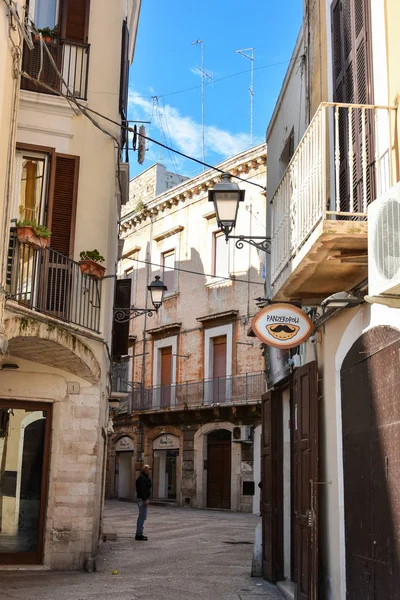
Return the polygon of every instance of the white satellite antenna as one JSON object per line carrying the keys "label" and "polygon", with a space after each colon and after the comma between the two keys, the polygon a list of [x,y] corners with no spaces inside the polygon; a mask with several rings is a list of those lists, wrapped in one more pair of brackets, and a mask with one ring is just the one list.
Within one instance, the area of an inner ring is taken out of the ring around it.
{"label": "white satellite antenna", "polygon": [[[205,162],[205,121],[204,117],[205,107],[205,96],[204,91],[205,85],[205,81],[208,77],[212,82],[212,74],[205,69],[204,64],[204,40],[200,39],[193,42],[192,41],[192,45],[196,45],[200,44],[201,48],[201,67],[196,67],[200,74],[202,79],[202,149],[203,163]],[[203,165],[203,170],[205,170],[205,166]]]}
{"label": "white satellite antenna", "polygon": [[[243,49],[234,51],[240,54],[247,59],[251,60],[251,67],[250,86],[249,90],[250,94],[250,147],[254,146],[253,145],[253,110],[254,88],[254,48],[247,48]],[[248,51],[251,55],[247,54]]]}

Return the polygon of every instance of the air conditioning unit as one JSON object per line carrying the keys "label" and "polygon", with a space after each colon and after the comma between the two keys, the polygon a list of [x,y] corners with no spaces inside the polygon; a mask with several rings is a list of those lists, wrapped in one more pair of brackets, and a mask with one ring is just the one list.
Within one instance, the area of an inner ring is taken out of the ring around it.
{"label": "air conditioning unit", "polygon": [[233,442],[251,442],[252,440],[252,430],[251,426],[246,425],[244,426],[236,426],[233,428],[232,439]]}
{"label": "air conditioning unit", "polygon": [[400,294],[400,182],[371,204],[368,209],[368,266],[369,296],[390,295]]}

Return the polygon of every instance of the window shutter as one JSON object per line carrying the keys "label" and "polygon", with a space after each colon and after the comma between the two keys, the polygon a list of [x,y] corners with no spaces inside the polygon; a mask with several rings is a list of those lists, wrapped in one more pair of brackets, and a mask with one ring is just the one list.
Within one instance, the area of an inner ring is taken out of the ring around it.
{"label": "window shutter", "polygon": [[127,23],[127,20],[124,20],[122,27],[122,35],[121,58],[120,87],[120,113],[123,118],[127,120],[128,100],[129,69],[129,31]]}
{"label": "window shutter", "polygon": [[89,10],[90,0],[65,0],[62,2],[61,13],[61,35],[63,39],[76,41],[86,43],[88,38]]}
{"label": "window shutter", "polygon": [[[119,323],[114,320],[113,321],[112,357],[116,357],[128,355],[128,348],[129,328],[130,322],[123,323]],[[114,308],[126,309],[130,307],[131,289],[131,278],[116,280]]]}
{"label": "window shutter", "polygon": [[73,251],[73,245],[75,228],[76,206],[78,184],[79,164],[79,157],[70,155],[55,154],[52,169],[52,177],[50,189],[47,220],[49,229],[52,233],[51,238],[51,248],[64,255],[70,257]]}

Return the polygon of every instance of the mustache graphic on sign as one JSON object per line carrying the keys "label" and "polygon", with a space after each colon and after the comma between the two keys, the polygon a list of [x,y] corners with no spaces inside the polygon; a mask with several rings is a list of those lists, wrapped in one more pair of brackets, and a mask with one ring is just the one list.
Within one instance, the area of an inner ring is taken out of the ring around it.
{"label": "mustache graphic on sign", "polygon": [[295,325],[279,324],[274,324],[266,326],[267,330],[272,337],[278,340],[288,340],[292,338],[296,335],[300,328],[300,327]]}

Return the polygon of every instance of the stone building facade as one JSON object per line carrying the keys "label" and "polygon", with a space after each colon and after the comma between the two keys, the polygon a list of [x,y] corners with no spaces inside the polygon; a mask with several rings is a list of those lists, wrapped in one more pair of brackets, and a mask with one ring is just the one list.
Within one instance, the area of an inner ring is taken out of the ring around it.
{"label": "stone building facade", "polygon": [[[255,299],[264,293],[265,253],[249,245],[239,250],[231,239],[227,244],[217,227],[213,206],[209,204],[207,191],[219,177],[211,169],[145,202],[134,212],[129,212],[122,217],[121,228],[125,246],[119,268],[120,278],[130,281],[130,299],[133,306],[150,308],[146,286],[159,274],[168,288],[161,309],[152,317],[145,315],[132,320],[130,332],[131,347],[129,355],[121,357],[121,365],[125,365],[130,397],[113,418],[114,431],[109,443],[107,490],[108,496],[134,498],[134,481],[144,461],[151,464],[153,471],[153,500],[200,508],[210,507],[252,512],[259,512],[261,396],[265,388],[264,363],[258,342],[248,335],[251,320],[257,309]],[[262,144],[225,161],[217,167],[244,179],[238,183],[247,191],[242,205],[235,234],[265,235],[265,175],[266,147]],[[123,437],[128,437],[129,456],[116,448]],[[132,183],[140,186],[140,176]]]}
{"label": "stone building facade", "polygon": [[[73,99],[120,123],[127,117],[127,73],[133,56],[141,1],[118,2],[73,0],[50,3],[38,1],[26,2],[1,3],[0,12],[1,132],[0,218],[1,224],[0,305],[0,564],[35,564],[56,569],[79,569],[96,553],[101,539],[107,435],[110,361],[108,353],[111,337],[114,277],[118,246],[117,227],[121,205],[129,199],[121,197],[120,190],[128,186],[127,164],[121,164],[118,172],[121,126],[111,126],[107,136],[78,108]],[[96,248],[104,255],[107,279],[98,279],[81,271],[80,252]],[[41,244],[28,233],[17,229],[17,221],[28,221],[51,231],[50,245]],[[47,26],[54,31],[47,41],[25,27],[29,18],[37,29]],[[62,73],[57,74],[47,52],[54,56]],[[67,85],[70,93],[69,102],[63,96]],[[36,82],[41,61],[41,80]]]}

